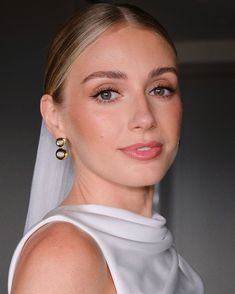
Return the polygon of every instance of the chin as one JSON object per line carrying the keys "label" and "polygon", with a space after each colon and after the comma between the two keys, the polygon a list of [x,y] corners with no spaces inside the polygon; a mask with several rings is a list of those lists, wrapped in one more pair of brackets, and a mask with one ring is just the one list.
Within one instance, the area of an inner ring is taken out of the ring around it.
{"label": "chin", "polygon": [[156,164],[144,167],[143,168],[138,170],[134,175],[132,173],[132,180],[130,176],[128,180],[132,181],[134,186],[138,187],[145,186],[149,186],[157,184],[162,180],[171,166],[175,158],[176,153],[174,153],[173,156],[170,156],[166,158],[162,161]]}
{"label": "chin", "polygon": [[155,176],[144,179],[143,178],[141,182],[139,182],[140,187],[141,186],[150,186],[154,185],[159,184],[162,179],[163,178],[165,174],[164,175],[156,177],[156,174]]}
{"label": "chin", "polygon": [[139,174],[134,176],[135,175],[130,176],[125,178],[122,182],[125,186],[133,187],[137,188],[149,186],[152,186],[159,183],[162,179],[164,177],[165,173],[160,173],[160,174],[156,172],[155,173],[151,172],[139,172]]}

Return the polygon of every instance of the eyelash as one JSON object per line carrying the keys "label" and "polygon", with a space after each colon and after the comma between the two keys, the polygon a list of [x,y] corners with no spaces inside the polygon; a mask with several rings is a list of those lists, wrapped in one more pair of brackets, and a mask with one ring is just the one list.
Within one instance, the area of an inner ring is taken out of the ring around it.
{"label": "eyelash", "polygon": [[96,91],[95,94],[94,94],[91,96],[96,102],[101,103],[110,103],[117,102],[115,101],[119,98],[114,98],[109,100],[101,99],[103,98],[99,97],[100,95],[106,92],[108,93],[109,91],[109,93],[113,92],[117,94],[120,94],[118,90],[114,88],[110,87],[103,87],[105,88],[101,88]]}
{"label": "eyelash", "polygon": [[156,96],[158,96],[162,98],[163,99],[170,98],[170,96],[171,96],[175,93],[176,89],[172,87],[166,86],[159,84],[159,85],[152,88],[149,92],[149,94],[153,91],[157,89],[158,90],[164,90],[169,92],[168,94],[162,95],[157,95],[156,93]]}
{"label": "eyelash", "polygon": [[[118,99],[118,97],[111,98],[106,100],[99,97],[102,94],[106,93],[110,93],[112,92],[117,94],[118,95],[120,94],[118,90],[112,87],[106,87],[98,89],[91,97],[97,102],[100,103],[113,103],[117,101]],[[162,98],[162,99],[166,99],[173,95],[175,92],[177,90],[172,87],[170,87],[162,85],[158,85],[158,86],[152,88],[148,93],[150,95],[151,92],[155,90],[164,90],[169,92],[168,94],[162,95],[151,95],[154,96],[158,96]]]}

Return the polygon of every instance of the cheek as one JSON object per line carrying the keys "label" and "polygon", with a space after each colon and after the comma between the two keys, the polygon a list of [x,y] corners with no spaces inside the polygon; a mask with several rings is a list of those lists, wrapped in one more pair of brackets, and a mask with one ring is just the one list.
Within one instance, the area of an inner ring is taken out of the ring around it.
{"label": "cheek", "polygon": [[79,108],[71,109],[70,114],[71,127],[71,131],[72,131],[70,135],[71,139],[77,138],[75,145],[76,144],[83,144],[90,143],[98,144],[105,141],[112,139],[115,135],[115,128],[117,128],[117,121],[114,114],[107,111],[98,111],[92,107],[84,107]]}
{"label": "cheek", "polygon": [[173,141],[178,141],[178,140],[180,133],[182,117],[182,107],[181,100],[179,99],[167,107],[169,108],[164,110],[163,110],[161,118],[164,125],[164,128],[168,134],[170,140],[171,139]]}
{"label": "cheek", "polygon": [[182,106],[181,99],[175,106],[172,110],[172,116],[173,124],[177,132],[179,133],[181,128],[182,116]]}

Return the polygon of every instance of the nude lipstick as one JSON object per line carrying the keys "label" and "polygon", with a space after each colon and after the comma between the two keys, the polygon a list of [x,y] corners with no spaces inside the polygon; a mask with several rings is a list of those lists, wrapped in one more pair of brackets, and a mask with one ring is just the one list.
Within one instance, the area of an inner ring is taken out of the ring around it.
{"label": "nude lipstick", "polygon": [[139,160],[149,160],[153,159],[157,157],[161,154],[163,144],[159,142],[155,141],[151,141],[151,142],[144,143],[140,143],[129,146],[122,148],[120,148],[121,151],[128,156]]}

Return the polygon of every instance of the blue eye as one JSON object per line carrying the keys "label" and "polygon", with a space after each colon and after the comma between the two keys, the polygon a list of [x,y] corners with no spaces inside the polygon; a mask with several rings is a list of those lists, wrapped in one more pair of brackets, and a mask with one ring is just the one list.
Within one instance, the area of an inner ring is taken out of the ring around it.
{"label": "blue eye", "polygon": [[99,102],[104,103],[114,102],[117,98],[119,94],[116,90],[112,89],[105,89],[103,90],[99,90],[95,95],[91,96],[96,99],[95,100]]}
{"label": "blue eye", "polygon": [[108,90],[105,91],[103,91],[97,96],[101,96],[99,97],[103,100],[110,100],[116,97],[115,96],[116,93],[112,91]]}
{"label": "blue eye", "polygon": [[174,90],[168,87],[164,87],[160,86],[154,88],[148,93],[153,96],[158,96],[167,97],[171,95],[174,91]]}

